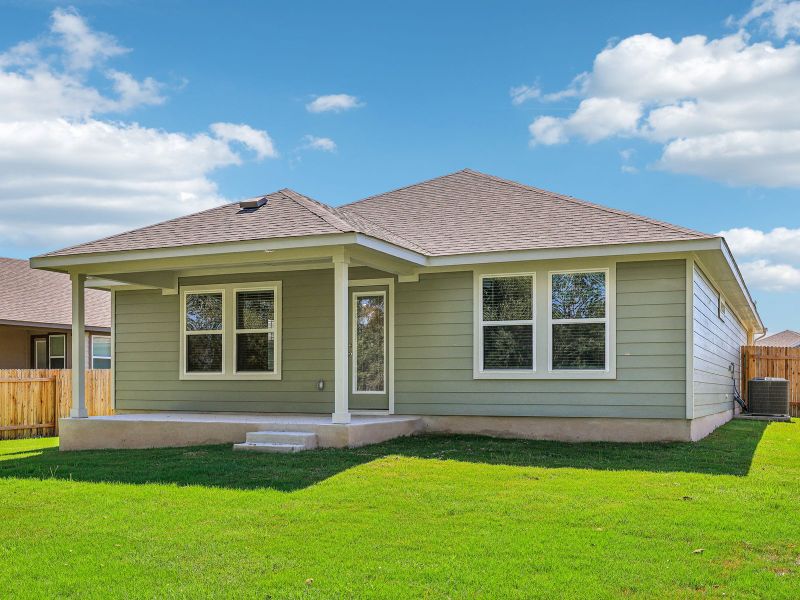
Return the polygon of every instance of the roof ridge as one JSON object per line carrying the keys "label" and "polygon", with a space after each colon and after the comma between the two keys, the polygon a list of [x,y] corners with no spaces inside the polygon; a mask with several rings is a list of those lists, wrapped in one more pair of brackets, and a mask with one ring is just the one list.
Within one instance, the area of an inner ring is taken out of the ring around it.
{"label": "roof ridge", "polygon": [[335,213],[333,208],[309,197],[288,188],[285,188],[278,191],[283,195],[319,218],[331,226],[342,232],[349,232],[355,230],[352,224],[341,218]]}
{"label": "roof ridge", "polygon": [[340,208],[351,206],[382,196],[401,191],[409,188],[428,183],[465,172],[478,173],[466,168],[443,175],[441,175],[417,182],[379,193],[342,205]]}
{"label": "roof ridge", "polygon": [[716,237],[709,234],[645,216],[615,208],[605,206],[566,195],[495,176],[470,169],[464,169],[463,172],[484,177],[503,184],[541,193],[557,197],[562,200],[574,203],[610,213],[629,217],[650,224],[655,225],[678,232],[709,237]]}

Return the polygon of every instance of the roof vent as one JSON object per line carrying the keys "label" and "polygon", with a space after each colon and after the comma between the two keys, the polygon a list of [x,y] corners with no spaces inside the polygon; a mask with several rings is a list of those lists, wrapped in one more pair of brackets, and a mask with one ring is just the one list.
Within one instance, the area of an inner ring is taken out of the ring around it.
{"label": "roof vent", "polygon": [[239,204],[240,209],[255,209],[259,208],[267,203],[268,199],[265,195],[264,197],[260,197],[243,200],[240,201]]}

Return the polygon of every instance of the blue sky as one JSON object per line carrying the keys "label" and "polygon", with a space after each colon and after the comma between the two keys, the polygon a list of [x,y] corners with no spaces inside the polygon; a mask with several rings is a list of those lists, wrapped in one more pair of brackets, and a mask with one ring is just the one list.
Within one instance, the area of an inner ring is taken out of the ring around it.
{"label": "blue sky", "polygon": [[[467,167],[709,232],[734,231],[728,235],[769,330],[800,329],[800,131],[795,101],[800,99],[800,2],[760,0],[752,2],[465,2],[225,3],[172,2],[0,3],[0,254],[23,257],[200,209],[223,201],[288,187],[334,205]],[[340,109],[312,111],[314,101]]]}

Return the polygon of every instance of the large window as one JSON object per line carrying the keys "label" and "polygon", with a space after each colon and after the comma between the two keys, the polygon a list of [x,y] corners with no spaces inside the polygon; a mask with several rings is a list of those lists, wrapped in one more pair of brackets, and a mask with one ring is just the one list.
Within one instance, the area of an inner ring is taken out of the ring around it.
{"label": "large window", "polygon": [[608,273],[605,269],[595,271],[563,272],[550,273],[550,369],[554,371],[572,370],[577,371],[604,371],[608,369],[609,344],[608,329]]}
{"label": "large window", "polygon": [[183,338],[181,346],[181,377],[185,379],[199,378],[212,379],[280,379],[280,282],[189,287],[182,290],[182,316]]}
{"label": "large window", "polygon": [[103,336],[91,335],[91,369],[111,369],[111,340],[110,336]]}
{"label": "large window", "polygon": [[506,372],[531,372],[535,370],[535,304],[534,300],[535,276],[531,273],[508,275],[485,275],[481,277],[479,345],[480,349],[480,371],[485,372],[499,371]]}

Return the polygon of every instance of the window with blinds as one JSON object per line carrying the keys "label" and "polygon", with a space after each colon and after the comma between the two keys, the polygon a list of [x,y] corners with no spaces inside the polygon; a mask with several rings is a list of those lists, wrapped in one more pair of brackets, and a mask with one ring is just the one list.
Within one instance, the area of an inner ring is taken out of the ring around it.
{"label": "window with blinds", "polygon": [[534,350],[535,346],[534,273],[509,275],[486,275],[481,277],[480,336],[480,362],[482,371],[533,371],[535,367]]}
{"label": "window with blinds", "polygon": [[275,292],[272,288],[265,290],[257,290],[237,291],[235,303],[236,316],[235,335],[235,363],[237,372],[273,372],[275,368]]}
{"label": "window with blinds", "polygon": [[550,366],[552,370],[606,370],[608,366],[608,322],[607,271],[551,273],[551,320]]}

